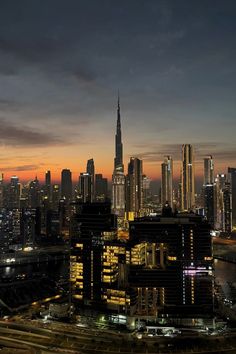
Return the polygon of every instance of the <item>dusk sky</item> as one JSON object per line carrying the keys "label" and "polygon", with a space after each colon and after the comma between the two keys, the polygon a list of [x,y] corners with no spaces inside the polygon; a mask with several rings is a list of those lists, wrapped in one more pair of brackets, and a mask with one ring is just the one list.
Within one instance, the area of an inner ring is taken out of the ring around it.
{"label": "dusk sky", "polygon": [[41,179],[46,169],[51,169],[53,179],[58,179],[62,168],[70,168],[76,181],[79,173],[85,171],[87,159],[94,158],[96,173],[102,173],[110,179],[114,162],[114,138],[116,122],[117,91],[120,91],[122,126],[125,167],[130,156],[137,156],[144,159],[144,173],[157,180],[160,175],[160,164],[166,154],[171,154],[175,162],[175,177],[179,176],[179,163],[182,143],[190,143],[195,146],[197,165],[196,174],[201,175],[203,157],[212,153],[215,160],[216,172],[225,172],[228,166],[236,167],[236,4],[236,0],[183,0],[162,1],[156,0],[27,0],[0,0],[0,139],[1,143],[0,170],[7,178],[16,173],[23,181],[38,175]]}

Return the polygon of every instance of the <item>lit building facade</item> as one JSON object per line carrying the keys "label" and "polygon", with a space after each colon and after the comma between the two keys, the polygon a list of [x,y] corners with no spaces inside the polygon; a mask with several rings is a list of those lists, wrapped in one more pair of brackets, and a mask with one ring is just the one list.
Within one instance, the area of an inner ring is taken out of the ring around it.
{"label": "lit building facade", "polygon": [[131,258],[129,276],[130,293],[133,294],[130,306],[131,311],[129,315],[141,318],[157,317],[176,318],[183,319],[188,317],[195,318],[200,318],[205,317],[206,312],[212,315],[213,307],[213,296],[212,251],[210,231],[210,225],[201,217],[194,214],[181,214],[173,215],[167,205],[162,216],[140,218],[130,223],[130,236]]}

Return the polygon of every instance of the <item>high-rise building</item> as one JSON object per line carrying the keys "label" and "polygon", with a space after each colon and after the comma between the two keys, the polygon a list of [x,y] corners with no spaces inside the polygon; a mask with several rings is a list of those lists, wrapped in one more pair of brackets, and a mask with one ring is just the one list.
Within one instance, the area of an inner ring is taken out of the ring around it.
{"label": "high-rise building", "polygon": [[60,189],[59,184],[54,184],[52,187],[52,207],[54,210],[58,210],[60,197]]}
{"label": "high-rise building", "polygon": [[217,191],[216,184],[207,184],[203,186],[204,196],[204,207],[205,215],[208,221],[212,228],[215,228],[217,219]]}
{"label": "high-rise building", "polygon": [[192,318],[204,318],[207,314],[213,319],[213,295],[212,248],[210,232],[210,225],[200,216],[194,214],[180,213],[173,215],[170,207],[167,204],[163,209],[163,214],[155,217],[147,217],[139,218],[130,223],[130,237],[129,241],[131,249],[131,255],[128,281],[132,291],[130,307],[134,317],[142,316],[142,318],[153,316],[171,318],[177,318],[180,323],[191,314]]}
{"label": "high-rise building", "polygon": [[108,197],[108,183],[107,178],[105,178],[101,175],[103,174],[96,174],[95,177],[95,189],[96,193],[95,198],[96,196],[96,201],[105,202]]}
{"label": "high-rise building", "polygon": [[205,158],[204,159],[204,185],[210,184],[214,184],[214,162],[212,157],[211,155]]}
{"label": "high-rise building", "polygon": [[229,167],[228,170],[229,177],[229,181],[231,186],[232,204],[232,224],[233,228],[236,228],[236,168]]}
{"label": "high-rise building", "polygon": [[151,194],[151,187],[150,189],[151,182],[151,178],[147,177],[149,176],[143,175],[142,181],[143,187],[143,206],[148,207],[149,202],[150,204]]}
{"label": "high-rise building", "polygon": [[52,194],[51,177],[51,173],[50,171],[46,171],[45,176],[45,196],[49,201],[50,202],[51,202]]}
{"label": "high-rise building", "polygon": [[172,156],[166,156],[161,166],[162,173],[161,176],[162,176],[161,183],[161,200],[163,207],[167,201],[172,208],[173,204],[173,161],[171,157]]}
{"label": "high-rise building", "polygon": [[19,208],[19,205],[21,193],[21,185],[19,182],[19,178],[16,176],[12,176],[10,182],[10,183],[7,188],[6,198],[7,208],[13,209],[14,208]]}
{"label": "high-rise building", "polygon": [[120,104],[119,95],[118,97],[117,118],[117,122],[115,140],[115,150],[114,169],[112,177],[112,209],[115,214],[122,218],[124,217],[125,209],[125,178],[124,174],[123,155],[123,148],[121,130]]}
{"label": "high-rise building", "polygon": [[[116,234],[116,217],[111,214],[111,208],[109,203],[81,203],[83,204],[78,204],[77,213],[73,215],[70,228],[72,249],[71,254],[71,266],[70,270],[73,295],[74,300],[79,300],[87,305],[101,301],[102,297],[102,286],[103,276],[101,276],[103,259],[102,254],[104,247],[104,237],[109,234],[109,235]],[[111,256],[107,262],[107,266],[114,255],[112,253]],[[110,273],[110,274],[106,276],[110,278],[114,276]]]}
{"label": "high-rise building", "polygon": [[130,213],[134,215],[135,217],[140,216],[141,211],[143,206],[143,184],[142,186],[143,177],[142,160],[139,159],[134,157],[131,157],[128,166],[128,173],[126,179],[126,211],[128,214]]}
{"label": "high-rise building", "polygon": [[80,173],[79,180],[79,193],[81,201],[85,203],[86,202],[91,202],[93,201],[92,192],[92,184],[93,186],[92,178],[93,178],[91,174],[87,173]]}
{"label": "high-rise building", "polygon": [[223,198],[223,227],[222,229],[225,233],[230,234],[232,231],[233,224],[232,221],[232,199],[231,186],[229,182],[225,182],[224,186],[222,190]]}
{"label": "high-rise building", "polygon": [[195,187],[194,166],[194,157],[193,146],[189,144],[184,144],[186,145],[182,145],[182,182],[181,180],[182,186],[182,190],[181,195],[182,201],[181,206],[182,210],[192,210],[195,204]]}
{"label": "high-rise building", "polygon": [[[224,194],[223,190],[225,189],[225,185],[227,181],[226,174],[217,174],[215,179],[216,191],[216,229],[224,231],[223,230],[225,229],[224,224],[224,198],[223,194]],[[231,195],[230,198],[231,200]]]}
{"label": "high-rise building", "polygon": [[41,196],[39,180],[37,179],[37,175],[34,180],[30,182],[29,187],[29,207],[32,208],[36,208],[40,206],[40,196]]}
{"label": "high-rise building", "polygon": [[87,166],[86,170],[87,174],[89,174],[91,177],[90,181],[91,185],[90,190],[91,188],[91,201],[93,201],[95,197],[95,170],[94,161],[93,159],[89,159],[87,162]]}
{"label": "high-rise building", "polygon": [[72,198],[72,175],[70,170],[68,169],[63,169],[61,173],[61,198],[65,199],[68,202],[70,202]]}
{"label": "high-rise building", "polygon": [[3,173],[0,173],[0,208],[3,208],[4,204],[4,177]]}

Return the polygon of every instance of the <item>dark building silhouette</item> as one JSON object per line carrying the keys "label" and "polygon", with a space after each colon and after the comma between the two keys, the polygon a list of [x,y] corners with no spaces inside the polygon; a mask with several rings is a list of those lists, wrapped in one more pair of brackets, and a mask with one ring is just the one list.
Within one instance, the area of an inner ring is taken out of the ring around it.
{"label": "dark building silhouette", "polygon": [[52,199],[52,192],[51,177],[51,173],[50,171],[46,171],[45,176],[45,196],[49,201],[50,203]]}
{"label": "dark building silhouette", "polygon": [[53,210],[58,210],[60,197],[60,186],[58,184],[54,184],[52,187],[52,206]]}
{"label": "dark building silhouette", "polygon": [[68,169],[63,169],[61,173],[61,198],[62,198],[66,200],[66,202],[70,202],[72,198],[72,175],[70,170]]}
{"label": "dark building silhouette", "polygon": [[96,197],[96,201],[98,201],[105,202],[108,197],[108,183],[107,178],[104,178],[102,174],[96,174],[95,177],[95,183]]}
{"label": "dark building silhouette", "polygon": [[30,182],[29,187],[29,191],[28,195],[29,201],[29,207],[31,208],[35,208],[40,207],[41,196],[40,185],[36,175],[34,180]]}
{"label": "dark building silhouette", "polygon": [[204,207],[205,215],[212,228],[214,228],[216,223],[217,213],[217,194],[216,185],[214,184],[208,184],[203,186],[204,200]]}
{"label": "dark building silhouette", "polygon": [[91,176],[90,181],[90,185],[89,189],[91,189],[91,201],[94,201],[95,195],[95,170],[94,161],[93,159],[89,159],[87,162],[87,166],[86,170],[87,174],[89,174]]}
{"label": "dark building silhouette", "polygon": [[126,212],[129,213],[133,213],[136,217],[140,215],[141,210],[143,206],[143,187],[142,183],[143,179],[142,160],[141,160],[137,158],[131,157],[128,166],[128,173],[126,177]]}
{"label": "dark building silhouette", "polygon": [[56,239],[60,234],[60,221],[59,212],[57,211],[52,210],[48,210],[47,214],[46,227],[46,236],[52,239],[52,240],[56,240]]}
{"label": "dark building silhouette", "polygon": [[79,180],[79,192],[80,200],[85,203],[86,202],[92,202],[93,200],[92,191],[93,185],[92,178],[93,178],[91,174],[87,173],[80,173]]}

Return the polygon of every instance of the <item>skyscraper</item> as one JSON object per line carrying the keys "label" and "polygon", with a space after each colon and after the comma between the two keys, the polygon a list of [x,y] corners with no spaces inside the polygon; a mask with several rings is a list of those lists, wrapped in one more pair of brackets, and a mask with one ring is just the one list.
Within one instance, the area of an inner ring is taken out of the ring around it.
{"label": "skyscraper", "polygon": [[173,162],[171,156],[166,156],[161,166],[162,171],[161,190],[161,200],[163,207],[165,204],[167,200],[172,208],[173,204]]}
{"label": "skyscraper", "polygon": [[[116,217],[111,214],[110,203],[83,203],[78,205],[77,213],[73,215],[70,229],[72,250],[71,253],[71,277],[73,297],[75,301],[78,300],[83,302],[87,305],[101,301],[102,295],[102,275],[101,277],[103,257],[101,256],[104,248],[104,235],[116,234]],[[109,260],[110,263],[113,256],[114,258],[114,252]],[[111,272],[108,277],[112,277]]]}
{"label": "skyscraper", "polygon": [[50,203],[51,201],[52,188],[51,185],[51,173],[50,171],[46,171],[45,176],[45,195],[48,199]]}
{"label": "skyscraper", "polygon": [[87,162],[87,166],[86,170],[87,174],[89,174],[91,177],[90,181],[91,185],[90,187],[91,191],[91,201],[93,201],[95,197],[95,170],[94,161],[93,159],[89,159]]}
{"label": "skyscraper", "polygon": [[193,149],[192,145],[188,144],[184,144],[186,145],[182,145],[182,190],[181,194],[182,202],[182,210],[189,210],[193,208],[195,203],[195,190],[194,169],[194,156]]}
{"label": "skyscraper", "polygon": [[229,181],[231,186],[232,204],[232,226],[235,227],[236,227],[236,168],[229,167],[228,170],[229,177]]}
{"label": "skyscraper", "polygon": [[217,174],[215,179],[216,191],[216,207],[217,213],[216,218],[216,228],[222,230],[224,229],[224,208],[223,195],[223,191],[225,187],[226,179],[226,175],[224,174]]}
{"label": "skyscraper", "polygon": [[139,216],[142,208],[143,206],[143,188],[142,183],[143,177],[142,179],[143,174],[142,167],[142,160],[141,160],[137,158],[131,157],[128,166],[128,173],[126,179],[126,212],[129,213],[134,213],[134,216]]}
{"label": "skyscraper", "polygon": [[68,202],[72,199],[72,178],[71,171],[68,169],[63,169],[61,173],[61,198],[66,199],[67,203]]}
{"label": "skyscraper", "polygon": [[124,217],[125,209],[125,178],[124,174],[123,155],[123,148],[121,132],[120,106],[120,101],[118,96],[117,119],[117,123],[115,139],[115,150],[114,169],[112,177],[112,211],[120,217]]}
{"label": "skyscraper", "polygon": [[203,186],[204,194],[204,205],[205,215],[208,221],[212,228],[215,228],[217,217],[217,191],[216,184],[210,184],[210,183]]}
{"label": "skyscraper", "polygon": [[88,202],[92,202],[92,175],[88,173],[81,173],[79,179],[79,191],[81,199],[81,200],[83,203]]}
{"label": "skyscraper", "polygon": [[211,155],[205,158],[204,159],[204,185],[211,184],[215,183],[214,182],[214,162],[212,157]]}
{"label": "skyscraper", "polygon": [[108,196],[108,183],[107,178],[105,178],[101,175],[103,174],[96,174],[95,177],[95,185],[96,197],[96,201],[105,202]]}

